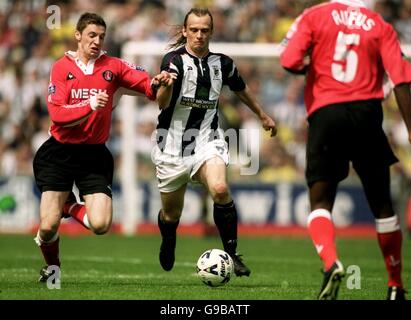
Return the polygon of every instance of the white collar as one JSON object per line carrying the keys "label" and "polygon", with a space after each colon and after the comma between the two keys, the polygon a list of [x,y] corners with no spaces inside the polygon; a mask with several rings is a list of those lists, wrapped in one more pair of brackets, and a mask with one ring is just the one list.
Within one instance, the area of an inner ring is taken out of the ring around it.
{"label": "white collar", "polygon": [[106,51],[101,50],[97,58],[95,59],[90,59],[87,64],[84,64],[77,55],[77,51],[68,51],[64,54],[72,59],[80,69],[85,75],[89,75],[93,74],[94,67],[95,61],[101,57],[102,55],[106,54]]}

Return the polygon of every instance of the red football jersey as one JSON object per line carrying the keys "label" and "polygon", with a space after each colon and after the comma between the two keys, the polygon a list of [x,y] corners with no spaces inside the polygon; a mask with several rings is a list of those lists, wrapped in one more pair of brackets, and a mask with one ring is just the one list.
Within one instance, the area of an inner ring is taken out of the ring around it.
{"label": "red football jersey", "polygon": [[[96,59],[91,61],[86,65],[74,56],[74,52],[68,52],[53,65],[51,73],[48,91],[48,109],[52,124],[50,130],[51,134],[58,142],[76,144],[101,144],[106,142],[109,136],[114,95],[119,88],[123,87],[144,95],[151,100],[155,100],[155,94],[151,87],[151,79],[147,72],[136,66],[118,58],[107,56],[104,52]],[[94,111],[90,105],[90,98],[100,92],[106,92],[110,99],[104,108],[98,108]]]}
{"label": "red football jersey", "polygon": [[384,76],[386,72],[394,85],[411,82],[411,66],[402,55],[397,35],[392,26],[384,21],[380,15],[366,8],[363,2],[358,0],[335,0],[327,3],[318,5],[305,10],[295,21],[283,42],[283,50],[280,57],[281,64],[284,68],[294,71],[301,71],[304,67],[304,59],[309,55],[310,62],[308,66],[305,93],[305,100],[308,116],[316,110],[329,104],[379,98],[384,98],[383,86]]}

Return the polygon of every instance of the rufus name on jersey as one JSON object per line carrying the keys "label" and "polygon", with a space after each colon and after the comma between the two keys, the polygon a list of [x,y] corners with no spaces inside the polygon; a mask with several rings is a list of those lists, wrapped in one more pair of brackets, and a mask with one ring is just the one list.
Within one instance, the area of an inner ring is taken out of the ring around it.
{"label": "rufus name on jersey", "polygon": [[107,93],[107,91],[106,89],[102,89],[90,88],[92,89],[86,88],[80,88],[76,89],[71,89],[71,99],[88,99],[92,96],[94,96],[99,93]]}
{"label": "rufus name on jersey", "polygon": [[346,26],[350,29],[361,29],[361,28],[365,31],[370,31],[376,24],[374,20],[370,18],[365,14],[361,12],[359,8],[353,8],[349,7],[348,10],[332,10],[331,14],[336,25],[338,26],[342,24]]}

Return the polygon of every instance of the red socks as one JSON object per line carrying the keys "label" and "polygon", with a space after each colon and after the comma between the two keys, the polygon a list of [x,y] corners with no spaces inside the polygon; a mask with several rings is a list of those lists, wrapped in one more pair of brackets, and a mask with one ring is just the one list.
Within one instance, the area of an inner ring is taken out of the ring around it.
{"label": "red socks", "polygon": [[35,241],[40,248],[42,252],[45,261],[48,266],[52,265],[56,265],[60,267],[59,252],[59,236],[57,232],[52,239],[46,242],[41,239],[38,231],[36,238],[34,238]]}
{"label": "red socks", "polygon": [[376,227],[378,242],[383,255],[386,267],[388,274],[388,286],[391,287],[392,286],[403,287],[401,276],[402,263],[401,258],[402,234],[400,227],[398,216],[394,214],[394,216],[388,218],[380,219],[375,219],[376,223]]}
{"label": "red socks", "polygon": [[335,231],[333,223],[331,219],[331,215],[329,211],[325,209],[316,209],[309,214],[307,223],[310,236],[314,244],[318,254],[323,262],[324,271],[327,271],[333,264],[337,259],[337,255],[335,243]]}
{"label": "red socks", "polygon": [[[403,287],[401,276],[402,262],[401,256],[402,236],[398,216],[396,215],[392,217],[381,219],[376,219],[376,228],[379,245],[383,255],[388,275],[388,287],[392,286]],[[315,209],[308,217],[308,230],[311,238],[323,263],[326,272],[338,258],[335,243],[335,231],[330,212],[324,209]]]}
{"label": "red socks", "polygon": [[63,212],[66,214],[68,214],[85,227],[85,228],[90,229],[90,226],[86,212],[86,209],[84,205],[76,203],[68,203],[64,205]]}

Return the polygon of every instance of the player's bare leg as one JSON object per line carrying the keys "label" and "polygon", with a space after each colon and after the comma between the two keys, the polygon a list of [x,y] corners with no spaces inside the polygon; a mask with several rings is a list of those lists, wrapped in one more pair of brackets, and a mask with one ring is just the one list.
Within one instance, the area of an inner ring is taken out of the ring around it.
{"label": "player's bare leg", "polygon": [[85,210],[87,213],[88,221],[90,229],[96,234],[99,235],[105,234],[109,229],[111,225],[112,219],[112,211],[113,213],[112,204],[112,200],[109,196],[104,193],[97,193],[93,194],[84,195],[83,197],[85,201]]}
{"label": "player's bare leg", "polygon": [[226,175],[226,166],[223,160],[216,156],[206,161],[197,172],[196,177],[206,187],[214,202],[214,220],[220,234],[224,249],[232,257],[234,264],[234,271],[237,276],[249,276],[251,272],[249,268],[244,263],[236,251],[237,247],[237,226],[238,222],[237,213],[234,203],[230,195]]}

